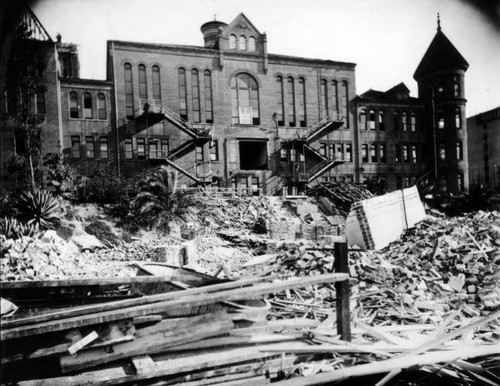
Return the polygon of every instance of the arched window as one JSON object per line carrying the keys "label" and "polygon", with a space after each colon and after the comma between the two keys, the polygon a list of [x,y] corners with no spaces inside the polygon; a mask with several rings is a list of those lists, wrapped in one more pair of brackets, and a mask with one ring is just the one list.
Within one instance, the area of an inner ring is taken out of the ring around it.
{"label": "arched window", "polygon": [[343,81],[342,83],[341,98],[341,106],[342,112],[345,117],[346,128],[350,127],[349,126],[349,100],[348,85],[347,81]]}
{"label": "arched window", "polygon": [[259,99],[259,92],[258,85],[255,79],[247,73],[240,73],[232,79],[231,84],[232,116],[232,124],[247,124],[260,125]]}
{"label": "arched window", "polygon": [[288,123],[290,127],[295,127],[296,125],[295,99],[294,80],[292,77],[288,77],[287,80],[287,94],[286,92],[287,103]]}
{"label": "arched window", "polygon": [[138,71],[139,91],[139,98],[146,99],[147,99],[147,84],[146,69],[145,65],[142,64],[138,66]]}
{"label": "arched window", "polygon": [[404,112],[402,114],[402,129],[403,131],[407,131],[408,130],[407,123],[407,114],[408,113]]}
{"label": "arched window", "polygon": [[106,105],[106,99],[104,94],[100,93],[99,93],[97,97],[98,115],[98,119],[100,119],[104,120],[107,118]]}
{"label": "arched window", "polygon": [[133,88],[132,67],[130,63],[124,63],[124,70],[125,92],[126,114],[127,118],[134,118],[134,103]]}
{"label": "arched window", "polygon": [[205,70],[204,74],[205,108],[205,117],[206,123],[214,123],[213,110],[212,87],[212,85],[211,73],[209,70]]}
{"label": "arched window", "polygon": [[78,101],[78,97],[76,92],[72,91],[69,93],[70,113],[70,118],[79,118]]}
{"label": "arched window", "polygon": [[401,130],[400,129],[399,113],[396,111],[395,111],[393,113],[393,127],[395,131]]}
{"label": "arched window", "polygon": [[284,124],[284,98],[283,83],[283,79],[280,75],[276,77],[277,97],[277,114],[276,119],[278,126],[283,126]]}
{"label": "arched window", "polygon": [[255,37],[250,37],[248,41],[248,51],[255,51],[256,49],[256,41]]}
{"label": "arched window", "polygon": [[86,92],[83,96],[84,116],[85,119],[91,119],[93,118],[92,107],[92,97],[90,93]]}
{"label": "arched window", "polygon": [[336,119],[338,119],[339,111],[338,89],[338,82],[334,80],[332,83],[332,95],[333,109],[333,114],[337,115]]}
{"label": "arched window", "polygon": [[182,119],[186,120],[188,119],[187,104],[187,98],[186,73],[184,68],[179,68],[178,73],[179,100],[179,113]]}
{"label": "arched window", "polygon": [[201,121],[200,96],[199,81],[199,75],[198,70],[194,69],[191,72],[192,99],[193,118],[193,122],[198,123],[202,122]]}
{"label": "arched window", "polygon": [[161,100],[161,89],[160,74],[160,70],[158,66],[154,65],[152,68],[152,78],[153,94],[153,98],[159,100]]}
{"label": "arched window", "polygon": [[229,48],[232,49],[236,49],[237,47],[236,40],[237,40],[235,35],[230,35],[229,40]]}
{"label": "arched window", "polygon": [[370,110],[369,113],[369,128],[370,130],[374,130],[376,129],[375,112],[374,110]]}
{"label": "arched window", "polygon": [[245,36],[241,35],[238,40],[238,46],[239,50],[246,50],[247,48],[247,41]]}
{"label": "arched window", "polygon": [[305,81],[303,78],[299,78],[298,99],[298,105],[299,123],[300,127],[306,127],[306,113],[305,108],[306,104],[305,85]]}
{"label": "arched window", "polygon": [[320,86],[321,106],[321,117],[322,119],[328,117],[328,97],[327,84],[326,80],[321,80]]}
{"label": "arched window", "polygon": [[367,129],[366,114],[366,110],[364,109],[363,108],[360,112],[359,116],[360,128],[360,129],[365,130]]}
{"label": "arched window", "polygon": [[384,111],[379,111],[378,116],[378,122],[379,130],[384,131],[385,129],[384,115]]}

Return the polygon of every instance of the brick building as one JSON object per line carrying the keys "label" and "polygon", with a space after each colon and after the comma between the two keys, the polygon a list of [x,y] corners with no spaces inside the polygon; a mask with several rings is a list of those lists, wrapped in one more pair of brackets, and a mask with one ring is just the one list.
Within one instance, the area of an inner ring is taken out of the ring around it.
{"label": "brick building", "polygon": [[499,107],[471,117],[467,119],[468,138],[468,153],[470,186],[479,186],[496,192],[500,192],[500,107]]}
{"label": "brick building", "polygon": [[356,149],[355,165],[357,181],[362,182],[367,179],[378,178],[385,182],[389,190],[404,188],[410,186],[423,177],[430,177],[441,191],[455,193],[468,189],[467,134],[467,126],[465,118],[464,74],[468,67],[468,63],[443,33],[438,19],[437,32],[413,75],[418,84],[418,98],[410,97],[408,88],[404,84],[400,84],[385,92],[370,90],[355,98],[353,104],[357,118],[355,139]]}
{"label": "brick building", "polygon": [[[461,156],[466,155],[463,86],[463,76],[468,64],[439,29],[415,73],[419,88],[419,98],[410,97],[406,85],[400,84],[385,92],[370,90],[356,97],[355,86],[355,64],[349,63],[272,54],[267,52],[267,36],[259,31],[244,14],[240,14],[229,24],[214,20],[201,25],[202,46],[155,44],[120,41],[107,41],[107,80],[98,81],[80,78],[76,46],[48,38],[37,43],[47,45],[50,56],[46,73],[45,112],[46,152],[62,152],[81,174],[91,176],[101,169],[126,177],[161,164],[168,164],[179,172],[180,183],[186,186],[203,185],[238,189],[255,194],[300,193],[307,185],[330,180],[361,182],[374,178],[384,181],[390,190],[407,186],[422,176],[433,172],[445,188],[455,191],[465,188],[466,161],[449,155],[458,153],[460,141]],[[7,158],[12,141],[2,139],[2,165]],[[458,110],[461,128],[451,128]],[[440,127],[446,122],[446,130],[433,130]],[[446,159],[437,158],[433,154],[446,155]],[[436,118],[436,127],[431,123],[433,114]],[[429,95],[431,89],[440,95]]]}

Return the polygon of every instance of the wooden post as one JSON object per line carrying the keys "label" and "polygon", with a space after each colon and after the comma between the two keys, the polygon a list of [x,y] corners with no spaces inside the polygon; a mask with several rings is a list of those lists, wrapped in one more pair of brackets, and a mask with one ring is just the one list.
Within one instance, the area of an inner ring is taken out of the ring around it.
{"label": "wooden post", "polygon": [[[342,340],[351,341],[350,312],[350,296],[349,279],[335,283],[336,295],[336,305],[337,327],[337,331]],[[346,242],[338,242],[334,244],[334,269],[336,273],[349,273],[348,260],[348,247]]]}

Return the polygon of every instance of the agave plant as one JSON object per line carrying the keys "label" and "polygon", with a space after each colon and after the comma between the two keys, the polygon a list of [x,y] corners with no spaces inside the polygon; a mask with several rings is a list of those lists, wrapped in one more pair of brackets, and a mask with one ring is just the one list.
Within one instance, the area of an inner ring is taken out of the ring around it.
{"label": "agave plant", "polygon": [[59,201],[50,192],[42,190],[35,190],[35,191],[22,194],[19,200],[19,213],[22,219],[29,225],[37,226],[41,229],[53,229],[59,222],[59,207],[60,209]]}
{"label": "agave plant", "polygon": [[8,238],[16,239],[25,236],[35,236],[39,229],[37,225],[31,224],[26,224],[19,222],[16,218],[10,217],[5,217],[2,219],[0,219],[0,234]]}

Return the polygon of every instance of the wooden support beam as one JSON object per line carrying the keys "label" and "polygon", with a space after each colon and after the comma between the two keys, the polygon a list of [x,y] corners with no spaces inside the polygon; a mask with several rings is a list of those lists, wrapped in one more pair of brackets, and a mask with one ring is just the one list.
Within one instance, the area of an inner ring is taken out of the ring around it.
{"label": "wooden support beam", "polygon": [[106,348],[95,348],[90,347],[74,356],[70,355],[65,355],[60,358],[60,364],[62,373],[67,373],[73,371],[81,370],[146,353],[150,355],[176,345],[183,344],[226,333],[234,327],[232,322],[225,312],[221,312],[193,317],[173,320],[165,320],[153,326],[147,327],[137,331],[135,339],[132,341],[114,345],[110,353]]}
{"label": "wooden support beam", "polygon": [[[337,331],[343,340],[351,341],[351,329],[350,322],[351,324],[350,309],[350,285],[348,280],[335,282],[336,296]],[[334,263],[334,271],[337,273],[349,274],[348,252],[347,243],[343,242],[334,244],[334,254],[335,258]]]}

